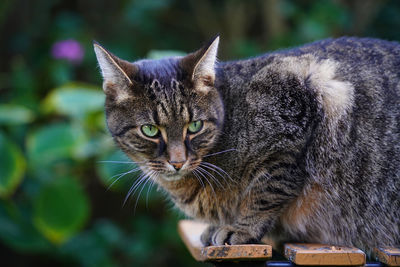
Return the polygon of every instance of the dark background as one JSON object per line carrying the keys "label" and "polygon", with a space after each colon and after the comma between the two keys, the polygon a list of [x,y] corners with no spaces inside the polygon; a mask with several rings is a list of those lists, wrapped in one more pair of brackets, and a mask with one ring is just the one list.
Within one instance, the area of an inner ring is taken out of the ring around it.
{"label": "dark background", "polygon": [[176,232],[177,221],[182,217],[162,192],[158,192],[147,184],[138,186],[138,191],[124,204],[124,199],[138,174],[133,172],[121,177],[117,176],[134,168],[122,154],[117,151],[105,127],[102,107],[104,99],[101,87],[101,80],[92,47],[92,40],[96,40],[120,57],[132,61],[141,58],[156,58],[193,51],[218,33],[221,37],[219,55],[220,61],[253,56],[276,49],[290,47],[328,37],[349,36],[366,36],[400,41],[400,1],[349,0],[299,1],[255,0],[247,1],[123,0],[119,1],[3,0],[0,5],[0,257],[3,266],[192,266],[196,264],[185,249]]}

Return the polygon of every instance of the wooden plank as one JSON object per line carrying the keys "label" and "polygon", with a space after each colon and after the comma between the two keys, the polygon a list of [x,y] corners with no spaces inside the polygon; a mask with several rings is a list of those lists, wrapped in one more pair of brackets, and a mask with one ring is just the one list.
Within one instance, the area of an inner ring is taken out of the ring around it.
{"label": "wooden plank", "polygon": [[377,258],[379,261],[389,266],[400,266],[400,248],[396,247],[379,247],[381,248],[376,248],[375,251]]}
{"label": "wooden plank", "polygon": [[194,258],[198,261],[203,261],[205,260],[203,256],[202,255],[202,250],[203,246],[200,240],[200,236],[203,231],[207,228],[207,224],[204,224],[199,222],[187,220],[181,220],[178,224],[178,232],[186,246],[190,252],[193,257]]}
{"label": "wooden plank", "polygon": [[351,247],[333,246],[321,244],[285,244],[285,257],[296,264],[299,265],[322,266],[322,265],[343,266],[357,266],[364,265],[366,261],[365,253],[357,248]]}
{"label": "wooden plank", "polygon": [[207,224],[190,220],[181,220],[178,225],[178,231],[183,241],[194,258],[198,261],[242,261],[265,260],[272,258],[272,247],[269,245],[257,245],[253,244],[239,245],[210,246],[204,247],[200,241],[200,237],[203,231],[207,228]]}

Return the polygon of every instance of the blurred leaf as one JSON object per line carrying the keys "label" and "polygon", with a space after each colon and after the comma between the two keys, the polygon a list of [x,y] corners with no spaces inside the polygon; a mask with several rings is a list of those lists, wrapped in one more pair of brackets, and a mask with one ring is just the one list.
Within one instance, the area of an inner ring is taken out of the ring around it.
{"label": "blurred leaf", "polygon": [[138,177],[141,172],[140,170],[133,172],[129,172],[136,169],[137,165],[134,163],[122,152],[118,150],[101,158],[97,163],[96,170],[99,175],[101,181],[106,187],[116,191],[125,191],[132,185],[132,181]]}
{"label": "blurred leaf", "polygon": [[15,249],[21,251],[29,251],[33,252],[44,251],[50,248],[48,241],[35,229],[31,223],[26,220],[21,214],[19,208],[11,202],[7,201],[0,201],[0,238],[5,244],[9,245]]}
{"label": "blurred leaf", "polygon": [[9,140],[0,132],[0,197],[4,197],[8,196],[13,193],[22,180],[25,170],[26,163],[24,158],[21,152],[18,147]]}
{"label": "blurred leaf", "polygon": [[85,143],[85,137],[80,128],[77,128],[65,123],[57,123],[59,124],[48,125],[37,130],[30,134],[28,137],[27,145],[28,155],[31,165],[37,164],[41,166],[47,165],[61,158],[72,158],[75,156],[75,152]]}
{"label": "blurred leaf", "polygon": [[24,124],[32,122],[34,118],[34,115],[32,111],[25,107],[19,105],[7,104],[0,104],[0,124],[7,125]]}
{"label": "blurred leaf", "polygon": [[115,247],[121,244],[121,240],[125,237],[118,227],[118,226],[108,221],[102,220],[95,223],[94,227],[79,234],[72,238],[60,248],[62,254],[79,262],[79,266],[119,266],[112,262],[112,253]]}
{"label": "blurred leaf", "polygon": [[[106,128],[106,123],[105,114],[103,110],[98,112],[93,112],[88,115],[85,120],[84,125],[87,129],[87,130],[96,132],[97,134],[99,131],[106,132],[108,131]],[[107,134],[107,138],[108,137],[111,135]]]}
{"label": "blurred leaf", "polygon": [[[83,132],[83,128],[78,131],[82,132],[82,141],[79,146],[76,146],[74,150],[74,158],[81,159],[89,158],[89,157],[97,155],[105,150],[106,149],[104,148],[109,146],[106,141],[105,138],[95,137],[89,137]],[[81,125],[75,125],[73,124],[74,129],[79,129]]]}
{"label": "blurred leaf", "polygon": [[169,50],[152,50],[148,53],[147,58],[150,59],[159,59],[167,57],[183,56],[187,54],[187,53],[181,51]]}
{"label": "blurred leaf", "polygon": [[69,83],[69,84],[59,87],[53,90],[46,98],[42,104],[43,108],[46,112],[54,112],[76,118],[81,118],[85,116],[90,112],[102,111],[103,109],[105,97],[103,91],[97,87],[85,84],[73,83]]}
{"label": "blurred leaf", "polygon": [[58,179],[43,187],[34,203],[34,222],[38,229],[52,242],[58,244],[63,243],[78,231],[86,221],[89,215],[89,205],[87,197],[77,181],[71,178],[58,178]]}

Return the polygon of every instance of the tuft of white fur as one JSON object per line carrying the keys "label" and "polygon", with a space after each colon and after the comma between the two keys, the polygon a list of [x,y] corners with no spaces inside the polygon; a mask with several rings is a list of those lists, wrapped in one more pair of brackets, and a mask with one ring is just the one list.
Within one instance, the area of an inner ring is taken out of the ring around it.
{"label": "tuft of white fur", "polygon": [[341,116],[346,114],[353,104],[354,86],[349,82],[339,80],[336,76],[336,70],[338,66],[338,63],[330,59],[318,60],[312,55],[305,55],[300,57],[288,57],[282,59],[282,67],[288,71],[297,75],[304,81],[308,78],[316,89],[318,94],[321,98],[327,117],[332,121],[330,122],[337,121]]}

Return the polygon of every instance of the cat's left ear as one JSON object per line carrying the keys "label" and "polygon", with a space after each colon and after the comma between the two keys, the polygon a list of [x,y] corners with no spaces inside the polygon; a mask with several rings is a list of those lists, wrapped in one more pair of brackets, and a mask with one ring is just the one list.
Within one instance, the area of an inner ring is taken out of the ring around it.
{"label": "cat's left ear", "polygon": [[201,83],[207,86],[211,86],[214,84],[215,76],[215,67],[217,60],[217,54],[219,42],[219,35],[213,39],[206,45],[202,48],[182,58],[181,64],[182,66],[190,76],[195,85]]}
{"label": "cat's left ear", "polygon": [[137,67],[133,64],[127,61],[121,59],[111,53],[104,48],[96,42],[93,42],[94,49],[101,71],[103,78],[103,88],[106,94],[108,92],[108,88],[113,87],[118,88],[119,91],[123,91],[119,93],[121,93],[134,84],[131,78],[137,70]]}

